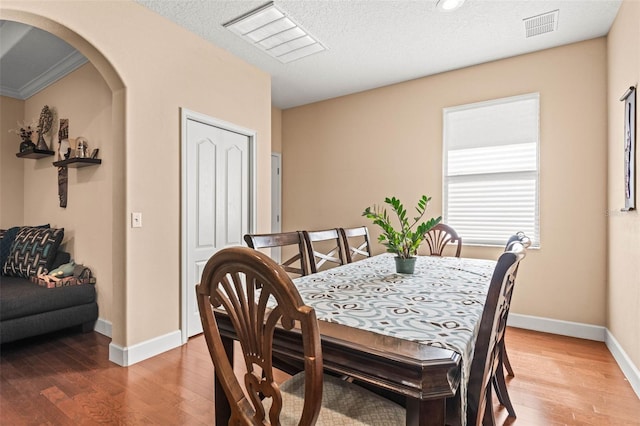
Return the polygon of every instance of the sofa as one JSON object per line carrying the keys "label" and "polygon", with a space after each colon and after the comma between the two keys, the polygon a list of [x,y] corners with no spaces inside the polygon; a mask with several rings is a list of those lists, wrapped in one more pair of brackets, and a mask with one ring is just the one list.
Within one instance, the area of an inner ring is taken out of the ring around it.
{"label": "sofa", "polygon": [[98,316],[98,308],[94,284],[83,284],[49,288],[40,285],[32,281],[32,277],[44,274],[70,261],[70,254],[60,249],[60,244],[64,235],[64,228],[52,228],[48,225],[15,227],[0,231],[0,344],[72,327],[81,326],[84,332],[92,331]]}

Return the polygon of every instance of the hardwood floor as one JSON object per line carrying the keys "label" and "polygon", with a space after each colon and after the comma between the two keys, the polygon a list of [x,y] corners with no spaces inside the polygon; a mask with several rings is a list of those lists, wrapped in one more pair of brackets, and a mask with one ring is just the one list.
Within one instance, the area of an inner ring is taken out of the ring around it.
{"label": "hardwood floor", "polygon": [[[0,356],[0,425],[84,425],[107,424],[140,425],[148,424],[171,425],[200,425],[213,423],[213,368],[202,336],[191,339],[188,344],[126,368],[120,367],[108,361],[108,338],[96,333],[82,334],[74,330],[3,345]],[[598,425],[640,425],[640,402],[603,343],[509,328],[507,332],[507,346],[516,377],[507,379],[508,387],[518,418],[508,418],[505,409],[496,403],[494,407],[499,425]]]}
{"label": "hardwood floor", "polygon": [[515,371],[515,378],[507,377],[508,390],[517,415],[517,419],[507,418],[506,409],[498,404],[493,404],[498,424],[523,426],[532,425],[640,425],[640,400],[636,395],[604,343],[518,329],[507,328],[506,343],[511,363]]}

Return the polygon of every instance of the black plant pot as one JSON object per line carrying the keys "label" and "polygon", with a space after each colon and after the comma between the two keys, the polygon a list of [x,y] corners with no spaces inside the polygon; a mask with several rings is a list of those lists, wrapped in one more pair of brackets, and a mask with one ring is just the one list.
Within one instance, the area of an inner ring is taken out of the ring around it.
{"label": "black plant pot", "polygon": [[36,146],[35,145],[30,139],[24,139],[21,143],[19,148],[21,153],[23,152],[32,151],[34,150]]}

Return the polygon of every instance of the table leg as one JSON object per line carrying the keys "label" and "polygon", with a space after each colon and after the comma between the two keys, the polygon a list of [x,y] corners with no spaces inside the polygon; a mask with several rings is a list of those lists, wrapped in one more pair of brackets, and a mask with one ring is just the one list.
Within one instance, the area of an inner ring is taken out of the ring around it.
{"label": "table leg", "polygon": [[[215,410],[214,412],[216,425],[227,425],[231,416],[231,411],[229,402],[223,388],[218,379],[215,373],[215,367],[214,370],[214,392]],[[222,340],[226,354],[230,361],[233,367],[233,339],[224,337],[222,337]]]}
{"label": "table leg", "polygon": [[406,406],[406,426],[427,426],[436,425],[440,426],[445,425],[446,409],[446,399],[435,399],[423,400],[407,397]]}

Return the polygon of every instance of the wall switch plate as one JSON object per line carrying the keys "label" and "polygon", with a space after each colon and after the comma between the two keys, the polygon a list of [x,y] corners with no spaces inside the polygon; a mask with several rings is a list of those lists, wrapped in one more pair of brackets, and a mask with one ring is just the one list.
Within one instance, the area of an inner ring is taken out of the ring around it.
{"label": "wall switch plate", "polygon": [[142,226],[142,213],[140,212],[132,212],[131,217],[131,227],[134,228],[141,228]]}

